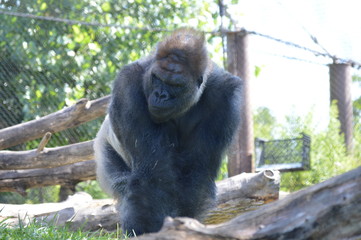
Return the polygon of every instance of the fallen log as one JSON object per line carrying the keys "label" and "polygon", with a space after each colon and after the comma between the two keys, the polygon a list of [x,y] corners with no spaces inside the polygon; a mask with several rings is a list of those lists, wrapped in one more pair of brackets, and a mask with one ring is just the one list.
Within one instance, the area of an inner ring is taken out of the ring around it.
{"label": "fallen log", "polygon": [[259,173],[243,173],[223,180],[216,183],[217,191],[216,206],[210,210],[203,221],[206,224],[215,224],[227,221],[237,216],[241,213],[253,210],[266,203],[277,200],[279,198],[280,174],[278,171],[266,170]]}
{"label": "fallen log", "polygon": [[42,169],[24,170],[4,171],[0,171],[0,192],[17,192],[24,195],[26,189],[44,186],[61,185],[74,185],[82,181],[91,180],[95,180],[95,163],[94,159],[89,161],[86,161],[54,168]]}
{"label": "fallen log", "polygon": [[[47,221],[54,222],[59,225],[67,225],[74,230],[79,229],[92,231],[100,229],[113,230],[117,230],[118,215],[113,200],[109,199],[89,201],[89,197],[83,193],[77,193],[75,197],[71,197],[66,202],[60,203],[28,205],[22,205],[0,204],[0,221],[5,218],[7,223],[16,224],[19,219],[25,219],[22,217],[28,216],[24,221],[28,221],[34,218],[42,221]],[[278,199],[280,178],[279,172],[275,172],[268,170],[263,172],[255,174],[245,173],[217,182],[217,198],[216,207],[210,210],[205,219],[205,222],[222,222],[243,212],[255,209],[268,202]],[[229,209],[233,209],[233,215],[229,216]],[[73,206],[67,202],[72,201]],[[78,199],[75,204],[74,199]],[[222,209],[224,209],[224,213],[222,215]]]}
{"label": "fallen log", "polygon": [[88,141],[60,147],[52,148],[44,148],[41,152],[38,149],[26,151],[0,151],[0,170],[14,170],[25,169],[48,168],[52,168],[94,159],[93,141]]}
{"label": "fallen log", "polygon": [[[68,197],[67,201],[56,203],[29,204],[0,204],[0,209],[2,209],[0,212],[0,222],[5,221],[11,225],[18,224],[17,217],[26,223],[34,218],[49,217],[50,222],[51,217],[59,212],[60,218],[68,217],[64,220],[66,220],[75,214],[74,209],[82,206],[87,205],[94,201],[90,195],[82,192],[79,192],[74,195]],[[69,213],[73,213],[70,216]]]}
{"label": "fallen log", "polygon": [[0,149],[5,149],[29,141],[43,137],[46,132],[54,133],[77,126],[83,123],[97,118],[106,114],[107,107],[111,96],[106,96],[89,102],[87,99],[81,99],[73,106],[65,108],[57,112],[48,115],[41,118],[6,128],[0,130]]}
{"label": "fallen log", "polygon": [[349,172],[333,178],[321,183],[289,195],[283,199],[260,207],[256,210],[246,213],[223,224],[206,226],[193,219],[183,218],[178,218],[174,219],[168,218],[160,232],[137,237],[137,239],[142,240],[165,239],[163,240],[192,239],[240,239],[244,240],[253,239],[339,239],[361,239],[361,167],[360,167]]}

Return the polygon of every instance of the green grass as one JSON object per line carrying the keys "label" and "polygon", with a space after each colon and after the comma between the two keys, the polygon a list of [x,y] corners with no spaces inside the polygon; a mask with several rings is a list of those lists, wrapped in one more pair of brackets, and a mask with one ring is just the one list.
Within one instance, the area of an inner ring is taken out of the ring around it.
{"label": "green grass", "polygon": [[64,227],[53,226],[50,224],[45,225],[38,222],[33,221],[25,225],[21,224],[15,227],[11,227],[3,221],[0,224],[0,240],[97,240],[120,239],[125,239],[120,230],[116,232],[109,233],[104,231],[90,232],[78,230],[79,231],[72,231]]}

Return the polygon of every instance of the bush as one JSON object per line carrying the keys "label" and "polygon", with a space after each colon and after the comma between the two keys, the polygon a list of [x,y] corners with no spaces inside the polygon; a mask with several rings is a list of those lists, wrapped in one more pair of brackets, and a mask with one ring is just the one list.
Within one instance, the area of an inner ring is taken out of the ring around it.
{"label": "bush", "polygon": [[[317,130],[316,125],[313,121],[311,112],[304,118],[288,116],[286,126],[281,126],[273,122],[263,125],[256,119],[263,119],[259,115],[255,117],[255,132],[262,136],[256,135],[258,137],[270,138],[269,136],[279,139],[286,138],[292,138],[303,132],[311,136],[311,169],[307,171],[291,172],[282,173],[281,184],[281,190],[289,192],[295,191],[315,184],[323,181],[329,178],[343,173],[359,166],[361,154],[361,134],[355,126],[354,137],[354,151],[352,155],[347,153],[344,141],[344,136],[340,132],[340,123],[337,117],[338,114],[336,105],[334,103],[331,107],[329,124],[327,128],[323,130]],[[262,133],[268,134],[264,137]],[[267,119],[271,119],[268,115]]]}
{"label": "bush", "polygon": [[94,180],[90,180],[88,181],[79,183],[76,187],[76,191],[83,191],[88,193],[95,199],[100,199],[109,198],[109,197],[100,187],[98,182]]}

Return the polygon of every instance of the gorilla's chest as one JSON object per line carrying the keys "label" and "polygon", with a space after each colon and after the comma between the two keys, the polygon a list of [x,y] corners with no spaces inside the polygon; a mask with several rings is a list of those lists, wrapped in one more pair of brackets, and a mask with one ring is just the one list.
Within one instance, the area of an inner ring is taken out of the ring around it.
{"label": "gorilla's chest", "polygon": [[187,149],[192,148],[192,144],[197,135],[200,130],[200,126],[201,120],[199,117],[192,116],[190,111],[190,113],[178,119],[167,122],[164,126],[163,133],[165,137],[166,142],[173,147],[173,150],[179,153],[187,151]]}

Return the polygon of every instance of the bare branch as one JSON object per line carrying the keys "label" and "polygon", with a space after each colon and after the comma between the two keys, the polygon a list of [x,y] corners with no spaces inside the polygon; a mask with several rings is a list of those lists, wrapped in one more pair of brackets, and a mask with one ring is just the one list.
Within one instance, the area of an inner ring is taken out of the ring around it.
{"label": "bare branch", "polygon": [[46,145],[49,141],[52,135],[50,132],[47,132],[42,139],[37,149],[37,153],[39,153],[43,151]]}

